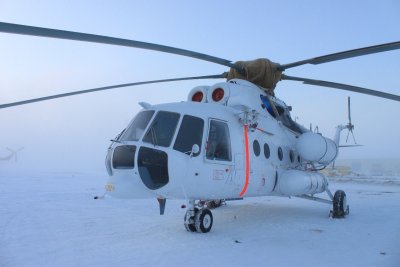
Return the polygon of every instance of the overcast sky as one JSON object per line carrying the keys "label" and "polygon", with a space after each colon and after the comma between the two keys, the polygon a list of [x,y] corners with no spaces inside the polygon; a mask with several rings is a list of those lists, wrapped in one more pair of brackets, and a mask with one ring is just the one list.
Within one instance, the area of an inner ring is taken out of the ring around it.
{"label": "overcast sky", "polygon": [[[400,2],[395,0],[377,1],[210,1],[85,1],[36,1],[0,0],[0,21],[105,35],[162,44],[192,50],[235,61],[265,57],[282,64],[340,51],[400,40]],[[41,170],[104,172],[104,159],[109,140],[121,131],[140,109],[138,102],[143,101],[153,104],[185,100],[190,88],[202,84],[212,85],[220,80],[205,80],[130,87],[0,110],[0,156],[7,154],[5,147],[17,148],[24,147],[17,166]],[[214,74],[220,74],[228,69],[222,66],[189,58],[130,48],[88,43],[15,35],[0,33],[0,104],[36,97],[115,84],[166,78]],[[305,126],[316,125],[325,136],[333,137],[335,125],[347,123],[347,96],[351,96],[354,131],[357,142],[365,146],[341,151],[340,158],[400,158],[400,103],[344,91],[304,85],[284,80],[276,89],[277,96],[293,107],[292,116]],[[356,85],[400,95],[400,50],[313,66],[303,66],[288,70],[285,74]],[[0,161],[0,168],[6,164]]]}

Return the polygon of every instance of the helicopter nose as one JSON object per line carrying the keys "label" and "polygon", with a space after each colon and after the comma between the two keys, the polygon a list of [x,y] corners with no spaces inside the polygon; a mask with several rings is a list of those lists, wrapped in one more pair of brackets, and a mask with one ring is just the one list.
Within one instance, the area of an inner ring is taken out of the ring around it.
{"label": "helicopter nose", "polygon": [[[144,183],[140,177],[136,159],[136,155],[139,149],[137,145],[119,145],[109,151],[106,158],[106,164],[109,174],[109,178],[106,187],[106,191],[110,196],[118,198],[129,198],[133,199],[144,198],[151,198],[155,197],[154,192],[146,185]],[[146,163],[147,157],[142,157]]]}
{"label": "helicopter nose", "polygon": [[106,189],[109,195],[119,198],[146,198],[153,197],[162,193],[158,190],[164,187],[169,183],[168,156],[166,152],[158,149],[135,145],[120,145],[110,150],[106,158],[106,166],[109,171],[109,179],[106,185]]}

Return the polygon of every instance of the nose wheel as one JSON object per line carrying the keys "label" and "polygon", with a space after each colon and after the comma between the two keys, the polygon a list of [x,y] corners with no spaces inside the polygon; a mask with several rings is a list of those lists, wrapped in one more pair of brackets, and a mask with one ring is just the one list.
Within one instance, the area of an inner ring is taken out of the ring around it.
{"label": "nose wheel", "polygon": [[197,231],[195,225],[195,216],[198,212],[199,210],[200,209],[196,208],[193,210],[188,209],[185,215],[184,220],[184,224],[187,231],[191,232],[195,232]]}
{"label": "nose wheel", "polygon": [[212,227],[213,223],[213,217],[211,212],[209,209],[205,208],[198,209],[197,207],[194,207],[194,201],[193,204],[186,212],[184,219],[184,224],[187,231],[192,232],[206,233],[210,231]]}
{"label": "nose wheel", "polygon": [[211,211],[208,209],[202,209],[196,214],[195,219],[195,227],[197,231],[198,232],[202,233],[206,233],[210,231],[212,227],[213,221],[213,217]]}

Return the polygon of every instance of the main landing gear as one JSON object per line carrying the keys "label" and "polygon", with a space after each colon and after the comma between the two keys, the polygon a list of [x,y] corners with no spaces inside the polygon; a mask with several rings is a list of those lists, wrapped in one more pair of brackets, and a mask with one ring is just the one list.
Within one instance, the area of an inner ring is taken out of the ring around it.
{"label": "main landing gear", "polygon": [[210,231],[212,227],[213,223],[213,217],[211,211],[207,207],[207,206],[202,204],[202,202],[200,202],[196,204],[194,200],[190,200],[189,202],[189,206],[186,212],[184,219],[184,224],[187,231],[192,232],[206,233]]}
{"label": "main landing gear", "polygon": [[343,218],[347,215],[349,214],[349,206],[347,205],[347,201],[345,192],[341,190],[337,190],[334,195],[332,200],[333,208],[331,211],[331,214],[332,218]]}
{"label": "main landing gear", "polygon": [[331,200],[329,200],[313,196],[314,195],[305,195],[297,196],[297,197],[305,199],[312,200],[324,203],[330,204],[332,205],[332,209],[330,212],[330,217],[335,218],[345,218],[345,216],[349,214],[349,206],[347,203],[346,195],[344,191],[342,190],[337,190],[333,196],[332,194],[328,187],[325,189]]}

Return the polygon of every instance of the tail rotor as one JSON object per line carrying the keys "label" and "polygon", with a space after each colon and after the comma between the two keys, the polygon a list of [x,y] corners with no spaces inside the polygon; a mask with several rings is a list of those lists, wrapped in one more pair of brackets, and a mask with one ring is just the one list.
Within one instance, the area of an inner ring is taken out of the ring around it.
{"label": "tail rotor", "polygon": [[351,133],[354,143],[357,144],[356,140],[354,136],[353,129],[354,129],[354,125],[351,122],[351,104],[350,97],[348,97],[348,116],[349,122],[346,126],[346,127],[348,130],[347,136],[346,138],[346,142],[347,144],[348,140],[350,133]]}

